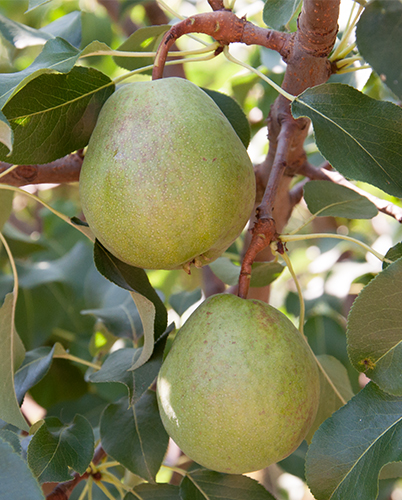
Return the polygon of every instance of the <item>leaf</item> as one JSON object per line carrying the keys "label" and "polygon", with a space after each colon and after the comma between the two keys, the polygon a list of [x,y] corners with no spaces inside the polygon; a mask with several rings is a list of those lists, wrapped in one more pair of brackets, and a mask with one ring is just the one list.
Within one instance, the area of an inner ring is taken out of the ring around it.
{"label": "leaf", "polygon": [[204,88],[201,88],[205,93],[211,97],[226,117],[246,148],[247,148],[250,142],[251,134],[250,124],[243,110],[233,98],[220,92]]}
{"label": "leaf", "polygon": [[[271,283],[280,275],[284,268],[281,264],[274,262],[254,262],[252,266],[252,273],[250,286],[257,287],[265,286]],[[229,259],[225,257],[220,257],[209,265],[215,275],[225,283],[231,286],[235,286],[238,282],[240,274],[241,267],[235,264]]]}
{"label": "leaf", "polygon": [[[137,29],[123,44],[119,46],[117,50],[121,51],[136,52],[156,52],[157,49],[164,33],[169,30],[171,26],[167,25],[160,25],[156,26],[150,26]],[[114,56],[113,58],[116,64],[121,67],[130,71],[153,64],[154,60],[154,57],[130,57]],[[146,74],[153,70],[149,70],[148,72],[142,72]]]}
{"label": "leaf", "polygon": [[19,437],[17,434],[9,430],[5,429],[0,429],[0,441],[1,439],[4,441],[9,443],[12,447],[15,453],[20,454],[21,454],[22,449]]}
{"label": "leaf", "polygon": [[[395,245],[389,249],[385,256],[385,258],[391,260],[391,261],[395,261],[401,257],[402,257],[402,242],[400,242]],[[383,261],[382,267],[384,269],[390,265],[388,262]]]}
{"label": "leaf", "polygon": [[307,442],[310,443],[316,431],[322,423],[344,404],[339,395],[347,402],[354,394],[350,382],[347,371],[343,364],[333,356],[325,355],[319,355],[317,358],[329,378],[335,387],[339,394],[336,393],[331,385],[319,368],[320,384],[320,398],[318,410],[316,417],[306,437]]}
{"label": "leaf", "polygon": [[402,155],[402,109],[390,102],[377,101],[346,85],[337,83],[320,85],[306,90],[292,103],[292,112],[295,119],[305,115],[313,121],[316,143],[321,153],[331,164],[335,168],[347,178],[367,182],[392,195],[402,197],[402,179],[400,166]]}
{"label": "leaf", "polygon": [[37,384],[47,373],[52,363],[53,358],[54,348],[50,349],[49,347],[41,347],[26,353],[24,361],[15,374],[14,379],[15,390],[18,403],[21,404],[27,391]]}
{"label": "leaf", "polygon": [[301,3],[301,0],[266,0],[263,11],[263,19],[266,25],[274,29],[283,31],[286,27],[287,24],[292,18],[298,9]]}
{"label": "leaf", "polygon": [[[168,335],[167,333],[157,341],[151,357],[148,362],[134,371],[129,371],[135,360],[139,358],[142,348],[135,349],[133,348],[123,348],[111,353],[104,362],[100,370],[90,375],[89,380],[94,383],[100,383],[117,382],[125,385],[128,389],[130,404],[135,404],[142,396],[154,381],[162,364],[163,355]],[[172,329],[171,327],[168,332]]]}
{"label": "leaf", "polygon": [[[0,159],[11,163],[30,164],[51,162],[87,145],[102,105],[113,92],[114,84],[106,75],[94,69],[76,66],[68,74],[48,74],[40,75],[28,83],[8,101],[3,110],[14,132],[14,145],[12,154],[8,155],[8,151],[6,145],[0,145]],[[31,99],[34,94],[36,99]]]}
{"label": "leaf", "polygon": [[135,495],[129,492],[124,498],[124,500],[179,500],[179,487],[174,485],[163,483],[165,484],[142,484],[134,488]]}
{"label": "leaf", "polygon": [[[12,148],[13,138],[13,133],[10,125],[8,121],[2,112],[0,110],[0,143],[3,143],[11,152]],[[1,77],[0,75],[0,79],[1,81]]]}
{"label": "leaf", "polygon": [[8,219],[11,213],[14,194],[12,191],[0,190],[0,231],[2,230],[5,223]]}
{"label": "leaf", "polygon": [[52,1],[53,0],[29,0],[29,5],[27,11],[24,13],[27,13],[42,5],[43,5]]}
{"label": "leaf", "polygon": [[353,500],[375,500],[378,493],[378,476],[383,465],[390,462],[402,460],[402,398],[386,394],[373,383],[369,384],[345,405],[324,422],[315,434],[307,454],[306,467],[307,484],[317,500],[344,500],[350,498],[353,491]]}
{"label": "leaf", "polygon": [[94,437],[91,425],[83,416],[76,415],[72,424],[65,425],[57,417],[50,417],[46,418],[29,443],[27,456],[29,466],[39,482],[59,482],[71,479],[69,468],[70,468],[82,475],[88,467],[93,457],[94,449]]}
{"label": "leaf", "polygon": [[169,299],[170,304],[176,313],[181,317],[184,313],[184,312],[201,299],[202,295],[201,289],[198,288],[190,292],[184,291],[171,295]]}
{"label": "leaf", "polygon": [[100,429],[102,444],[106,452],[112,457],[133,473],[152,483],[156,482],[155,477],[162,463],[167,447],[169,438],[160,419],[155,392],[147,391],[136,404],[128,408],[127,398],[123,398],[116,403],[109,405],[105,410],[101,419]]}
{"label": "leaf", "polygon": [[368,3],[363,12],[356,27],[356,38],[358,49],[363,58],[367,61],[386,84],[399,98],[402,98],[402,66],[399,49],[402,44],[402,5],[400,1],[388,0],[375,0]]}
{"label": "leaf", "polygon": [[14,320],[13,307],[14,295],[11,293],[6,295],[4,302],[0,309],[0,418],[8,423],[13,425],[23,430],[27,431],[29,428],[20,410],[14,387],[14,372],[21,363],[24,356],[24,349],[22,344],[14,327],[13,320]]}
{"label": "leaf", "polygon": [[146,272],[142,269],[131,266],[119,260],[109,252],[96,240],[94,248],[94,258],[95,264],[99,272],[108,279],[117,285],[127,290],[129,290],[135,302],[140,315],[144,331],[144,347],[142,352],[132,369],[136,369],[147,361],[152,353],[154,343],[163,333],[166,329],[167,323],[167,311],[162,301],[150,283]]}
{"label": "leaf", "polygon": [[230,500],[275,500],[273,496],[261,485],[255,480],[245,476],[224,474],[203,469],[199,469],[192,472],[188,472],[186,476],[180,484],[180,496],[181,500],[221,500],[224,498]]}
{"label": "leaf", "polygon": [[45,498],[39,485],[26,463],[19,454],[15,453],[11,445],[0,437],[0,481],[1,487],[0,496],[1,500],[44,500]]}
{"label": "leaf", "polygon": [[326,181],[310,181],[304,187],[304,198],[311,213],[321,217],[325,216],[342,217],[353,219],[369,219],[374,217],[379,213],[374,204],[366,198],[349,188]]}
{"label": "leaf", "polygon": [[44,46],[41,53],[37,57],[30,66],[23,70],[15,73],[6,73],[0,75],[0,107],[2,108],[14,94],[31,80],[42,74],[49,73],[68,73],[72,68],[78,59],[80,54],[78,50],[66,41],[58,37],[48,41]]}
{"label": "leaf", "polygon": [[79,46],[81,37],[81,30],[80,17],[81,13],[78,11],[74,11],[39,29],[35,29],[24,24],[19,23],[4,16],[0,15],[0,31],[5,39],[18,49],[22,49],[30,46],[41,45],[45,44],[48,40],[58,36],[65,39],[74,46]]}
{"label": "leaf", "polygon": [[395,395],[402,396],[402,374],[401,370],[402,362],[402,289],[400,285],[402,280],[402,257],[384,270],[368,283],[356,299],[349,314],[347,331],[349,356],[353,365],[358,371],[363,372],[385,391]]}

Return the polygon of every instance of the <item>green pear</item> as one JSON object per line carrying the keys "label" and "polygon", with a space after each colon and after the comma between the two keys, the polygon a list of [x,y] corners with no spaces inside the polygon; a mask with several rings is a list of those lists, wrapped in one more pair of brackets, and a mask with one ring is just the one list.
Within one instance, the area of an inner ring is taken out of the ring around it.
{"label": "green pear", "polygon": [[279,461],[293,452],[304,439],[316,416],[320,393],[318,369],[313,355],[301,334],[286,316],[271,306],[259,300],[245,300],[231,294],[219,294],[209,298],[199,306],[179,331],[160,371],[157,382],[157,395],[161,418],[167,432],[185,454],[200,465],[219,472],[238,474],[259,470]]}
{"label": "green pear", "polygon": [[169,78],[154,81],[138,82],[124,85],[109,98],[103,107],[90,140],[80,176],[80,194],[84,215],[96,238],[113,254],[121,260],[136,267],[151,269],[188,269],[193,264],[199,267],[211,262],[221,255],[241,233],[252,212],[255,198],[255,179],[251,162],[244,146],[229,122],[212,99],[196,85],[184,79]]}

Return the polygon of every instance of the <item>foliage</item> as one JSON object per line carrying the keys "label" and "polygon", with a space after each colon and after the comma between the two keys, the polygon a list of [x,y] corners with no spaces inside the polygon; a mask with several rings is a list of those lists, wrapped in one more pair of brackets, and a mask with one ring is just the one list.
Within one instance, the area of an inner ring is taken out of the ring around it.
{"label": "foliage", "polygon": [[[163,428],[155,397],[155,380],[176,331],[212,286],[234,292],[241,275],[242,260],[250,238],[246,231],[221,257],[202,270],[182,271],[144,270],[125,265],[96,241],[82,217],[77,183],[30,186],[25,190],[3,182],[3,169],[18,165],[41,166],[86,148],[102,106],[118,86],[128,81],[149,81],[156,50],[172,19],[197,10],[192,2],[174,2],[180,13],[161,2],[169,18],[156,23],[150,2],[127,1],[105,2],[23,0],[16,2],[0,1],[0,237],[0,499],[43,500],[57,483],[76,478],[69,499],[182,499],[285,500],[290,496],[280,479],[287,472],[301,478],[301,490],[310,488],[316,500],[386,499],[394,488],[401,488],[402,468],[402,326],[401,291],[402,269],[401,216],[402,180],[402,64],[400,56],[402,7],[399,0],[345,2],[348,13],[327,63],[333,73],[328,82],[305,89],[294,97],[281,90],[285,67],[276,51],[253,44],[236,52],[202,36],[182,37],[177,41],[186,77],[201,87],[221,108],[256,164],[263,163],[267,152],[266,118],[279,92],[290,101],[293,118],[310,119],[313,125],[304,146],[311,175],[301,170],[289,176],[289,192],[302,202],[291,207],[279,240],[271,248],[275,258],[252,263],[250,282],[254,296],[263,297],[269,285],[272,303],[302,328],[321,370],[320,405],[316,419],[302,446],[282,462],[250,477],[224,474],[200,468],[178,452]],[[233,10],[262,28],[274,28],[284,36],[297,30],[296,17],[309,2],[267,0],[261,12],[255,12],[252,2],[239,2]],[[179,61],[169,60],[165,71],[181,71]],[[118,6],[118,17],[109,7]]]}

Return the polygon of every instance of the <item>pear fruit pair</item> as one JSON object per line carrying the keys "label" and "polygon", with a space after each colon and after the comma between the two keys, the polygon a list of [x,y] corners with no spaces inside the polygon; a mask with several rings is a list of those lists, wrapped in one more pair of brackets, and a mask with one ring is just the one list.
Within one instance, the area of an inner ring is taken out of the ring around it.
{"label": "pear fruit pair", "polygon": [[196,85],[184,79],[169,78],[154,81],[125,84],[110,97],[103,107],[90,140],[80,176],[80,194],[84,215],[96,238],[114,255],[128,264],[145,269],[189,269],[191,265],[200,267],[211,262],[221,255],[240,234],[251,215],[255,198],[255,180],[252,165],[244,146],[229,122],[212,99]]}
{"label": "pear fruit pair", "polygon": [[316,416],[320,392],[318,371],[314,357],[302,336],[287,317],[271,306],[258,300],[245,300],[231,294],[219,294],[205,300],[180,329],[162,366],[157,381],[157,396],[162,421],[168,433],[185,454],[200,465],[219,472],[238,474],[259,470],[283,459],[294,451],[306,436]]}

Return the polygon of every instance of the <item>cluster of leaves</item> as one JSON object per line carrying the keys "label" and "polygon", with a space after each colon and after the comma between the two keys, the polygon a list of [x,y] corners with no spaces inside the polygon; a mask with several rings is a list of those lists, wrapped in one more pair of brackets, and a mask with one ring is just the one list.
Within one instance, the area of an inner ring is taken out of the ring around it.
{"label": "cluster of leaves", "polygon": [[[183,473],[179,486],[159,482],[169,440],[160,420],[153,387],[173,325],[168,325],[167,309],[173,309],[179,318],[202,297],[197,272],[183,285],[178,272],[153,274],[122,264],[97,242],[93,248],[77,229],[91,233],[75,219],[68,228],[52,214],[40,214],[45,236],[35,242],[6,222],[11,212],[12,192],[0,190],[0,227],[17,262],[19,281],[18,297],[11,274],[0,274],[0,472],[0,498],[44,499],[40,483],[69,481],[71,470],[83,475],[90,467],[96,443],[99,439],[112,464],[102,475],[112,483],[94,490],[94,498],[140,498],[187,499],[218,498],[223,492],[228,498],[272,500],[272,495],[250,478],[220,474],[193,466]],[[306,458],[306,443],[279,466],[306,480],[317,499],[377,498],[379,478],[401,477],[402,445],[401,310],[402,244],[391,247],[386,257],[391,261],[360,293],[349,315],[347,333],[340,317],[344,312],[333,296],[307,303],[306,335],[323,369],[320,409],[307,439],[310,444]],[[86,146],[101,107],[114,90],[116,82],[104,72],[89,66],[88,54],[114,53],[107,43],[82,39],[80,13],[74,11],[37,29],[1,16],[0,33],[15,50],[37,45],[42,49],[31,64],[21,71],[0,74],[0,159],[11,164],[47,163]],[[334,82],[307,90],[291,103],[294,117],[308,116],[313,122],[316,143],[322,155],[345,177],[368,183],[395,197],[402,197],[402,178],[400,174],[402,111],[395,104],[374,99],[383,79],[397,98],[402,98],[401,68],[397,51],[402,39],[395,28],[402,19],[401,2],[374,0],[367,5],[357,26],[357,50],[382,78],[373,74],[372,97],[350,86]],[[378,211],[367,199],[346,188],[317,181],[306,184],[304,196],[311,214],[349,219],[371,219]],[[277,30],[291,25],[299,6],[298,2],[266,0],[263,20]],[[152,52],[167,26],[139,29],[119,46],[119,51]],[[229,97],[209,91],[247,146],[251,134],[243,112]],[[235,244],[228,257],[220,258],[209,267],[228,286],[238,283],[240,255]],[[251,286],[265,286],[279,277],[285,267],[278,263],[254,263]],[[47,411],[47,416],[29,429],[19,407],[27,393]],[[152,57],[129,58],[114,56],[115,63],[132,72],[152,63]],[[241,105],[255,82],[254,77],[232,88]],[[300,315],[290,292],[285,303],[288,314]],[[358,381],[359,371],[372,380],[361,391]],[[64,212],[79,213],[79,206],[64,204],[57,208]],[[7,270],[8,260],[4,247],[0,256],[1,270]],[[30,12],[48,1],[30,0]],[[323,314],[318,302],[330,305]],[[78,498],[81,490],[77,487],[70,498]],[[268,61],[269,57],[261,50],[260,59]],[[128,491],[121,487],[124,476]]]}

